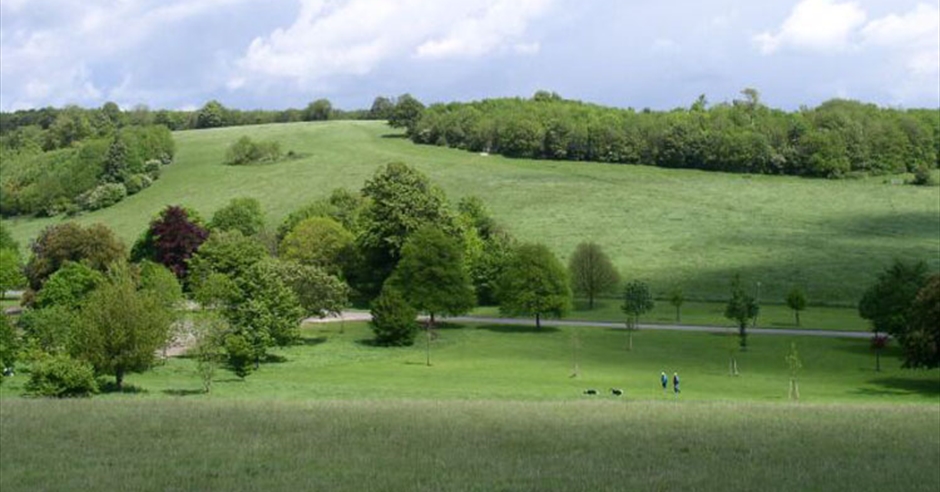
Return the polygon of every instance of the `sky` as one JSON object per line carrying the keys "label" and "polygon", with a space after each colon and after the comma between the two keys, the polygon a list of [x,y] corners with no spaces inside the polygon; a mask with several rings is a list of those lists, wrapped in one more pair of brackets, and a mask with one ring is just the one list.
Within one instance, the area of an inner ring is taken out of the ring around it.
{"label": "sky", "polygon": [[368,108],[375,97],[410,93],[425,103],[474,100],[491,97],[528,96],[541,89],[556,91],[564,97],[620,107],[667,109],[689,105],[702,93],[713,103],[733,100],[746,86],[758,89],[765,104],[790,110],[838,97],[897,107],[940,107],[940,0],[237,0],[0,0],[0,111],[72,104],[93,108],[112,100],[127,110],[141,103],[155,109],[196,109],[211,98],[240,109],[300,108],[321,97],[344,109]]}

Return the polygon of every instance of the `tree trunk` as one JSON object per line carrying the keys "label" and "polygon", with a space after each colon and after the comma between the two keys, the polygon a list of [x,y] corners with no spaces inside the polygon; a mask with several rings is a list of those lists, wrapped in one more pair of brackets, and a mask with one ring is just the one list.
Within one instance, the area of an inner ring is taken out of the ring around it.
{"label": "tree trunk", "polygon": [[795,318],[797,327],[799,327],[801,326],[800,319],[800,315],[798,310],[795,310]]}
{"label": "tree trunk", "polygon": [[536,313],[536,324],[537,330],[539,330],[541,329],[540,320],[540,313]]}
{"label": "tree trunk", "polygon": [[119,393],[123,390],[124,371],[123,367],[118,367],[115,371],[116,384],[116,388]]}
{"label": "tree trunk", "polygon": [[739,339],[740,337],[739,343],[742,351],[746,351],[747,344],[746,321],[739,324]]}
{"label": "tree trunk", "polygon": [[426,364],[429,368],[431,366],[430,359],[430,344],[431,334],[430,336],[431,323],[430,318],[426,323]]}
{"label": "tree trunk", "polygon": [[589,310],[593,310],[594,306],[594,298],[593,294],[589,294]]}

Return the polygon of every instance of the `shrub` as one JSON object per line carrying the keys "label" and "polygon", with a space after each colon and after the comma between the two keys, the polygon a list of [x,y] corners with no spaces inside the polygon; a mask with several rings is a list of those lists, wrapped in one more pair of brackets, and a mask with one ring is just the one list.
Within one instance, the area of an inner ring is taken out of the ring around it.
{"label": "shrub", "polygon": [[117,203],[127,196],[128,192],[124,184],[118,183],[105,183],[79,196],[77,200],[80,205],[83,209],[92,211],[108,207]]}
{"label": "shrub", "polygon": [[252,364],[255,358],[253,348],[243,335],[232,334],[225,338],[225,349],[227,356],[227,363],[230,369],[239,377],[243,379],[252,372]]}
{"label": "shrub", "polygon": [[35,396],[56,397],[66,397],[87,396],[98,392],[98,387],[92,366],[87,362],[74,359],[64,354],[57,355],[44,355],[32,365],[30,378],[25,387],[27,393]]}
{"label": "shrub", "polygon": [[925,165],[920,165],[915,168],[914,173],[914,177],[912,181],[910,181],[911,184],[921,186],[932,186],[936,184],[929,167]]}
{"label": "shrub", "polygon": [[152,159],[145,162],[143,166],[143,172],[149,176],[153,180],[158,179],[162,171],[161,166],[163,164],[160,160],[156,159]]}
{"label": "shrub", "polygon": [[370,324],[372,330],[375,334],[375,342],[380,345],[389,346],[406,346],[413,345],[418,326],[415,321],[417,311],[407,303],[401,293],[392,287],[386,286],[378,297],[372,302],[371,309],[372,320]]}
{"label": "shrub", "polygon": [[133,195],[146,188],[152,184],[153,180],[148,174],[141,173],[139,174],[135,174],[130,176],[125,183],[126,190],[128,195]]}
{"label": "shrub", "polygon": [[279,142],[273,141],[259,141],[257,142],[246,136],[243,136],[230,146],[226,153],[225,164],[232,165],[243,165],[267,162],[273,162],[279,160],[282,155]]}
{"label": "shrub", "polygon": [[[17,358],[17,354],[19,347],[19,341],[13,326],[10,322],[8,316],[0,314],[0,369],[4,369],[14,367]],[[2,381],[3,376],[0,374],[0,381]]]}

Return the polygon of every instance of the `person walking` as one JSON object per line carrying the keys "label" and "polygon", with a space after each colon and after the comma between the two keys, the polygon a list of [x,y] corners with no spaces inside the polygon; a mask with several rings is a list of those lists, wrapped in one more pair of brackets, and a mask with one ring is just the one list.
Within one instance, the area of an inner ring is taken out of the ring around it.
{"label": "person walking", "polygon": [[673,378],[674,395],[675,394],[676,398],[680,392],[680,381],[679,377],[677,373],[674,373]]}
{"label": "person walking", "polygon": [[666,394],[668,382],[668,378],[664,371],[662,372],[661,373],[661,384],[664,394]]}

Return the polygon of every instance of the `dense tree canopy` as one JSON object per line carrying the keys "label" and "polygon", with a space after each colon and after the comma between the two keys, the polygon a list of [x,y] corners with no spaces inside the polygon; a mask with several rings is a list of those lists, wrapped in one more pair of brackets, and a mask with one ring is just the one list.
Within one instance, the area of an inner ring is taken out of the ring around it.
{"label": "dense tree canopy", "polygon": [[401,258],[390,280],[404,296],[407,301],[418,310],[429,314],[432,324],[435,314],[456,315],[464,314],[475,305],[475,294],[463,258],[463,253],[458,241],[432,226],[427,226],[415,232],[404,245]]}
{"label": "dense tree canopy", "polygon": [[901,342],[905,355],[904,367],[936,368],[940,366],[940,274],[933,274],[918,293],[911,306],[910,313],[910,326],[901,338]]}
{"label": "dense tree canopy", "polygon": [[875,283],[867,289],[859,303],[859,313],[862,318],[870,320],[874,331],[888,334],[897,337],[903,335],[910,326],[910,308],[919,291],[925,285],[928,275],[927,265],[923,262],[914,262],[908,263],[897,259],[892,265],[879,274]]}
{"label": "dense tree canopy", "polygon": [[535,316],[537,329],[541,327],[541,316],[563,317],[570,308],[572,295],[565,269],[556,257],[545,246],[538,244],[523,244],[516,248],[499,280],[498,296],[500,304],[500,311],[505,314]]}
{"label": "dense tree canopy", "polygon": [[91,268],[103,272],[114,262],[125,258],[127,253],[124,245],[109,228],[102,224],[95,224],[85,227],[73,222],[50,225],[42,231],[31,246],[32,255],[26,265],[26,274],[31,289],[38,291],[48,277],[69,261],[84,263]]}
{"label": "dense tree canopy", "polygon": [[75,356],[91,363],[99,373],[115,375],[117,388],[121,389],[125,373],[145,371],[153,363],[155,351],[167,341],[171,320],[170,309],[161,304],[159,297],[149,290],[140,290],[130,268],[126,265],[117,264],[109,272],[105,283],[90,294],[81,311],[80,321],[73,332],[73,352]]}
{"label": "dense tree canopy", "polygon": [[443,191],[430,183],[425,175],[402,163],[391,163],[379,169],[363,188],[362,194],[370,200],[361,217],[362,228],[356,241],[365,259],[365,271],[359,282],[359,290],[375,295],[397,264],[402,247],[410,235],[424,226],[438,227],[447,233],[456,233],[456,228]]}
{"label": "dense tree canopy", "polygon": [[937,167],[940,153],[940,110],[890,110],[849,100],[831,100],[815,108],[789,113],[763,106],[756,90],[744,89],[744,99],[706,107],[707,101],[702,96],[687,110],[656,112],[609,108],[539,93],[532,99],[491,99],[468,103],[435,104],[420,113],[419,119],[413,125],[396,124],[408,128],[408,135],[418,143],[444,145],[479,152],[494,152],[513,157],[596,161],[738,172],[839,177],[855,172],[890,173],[913,171],[920,166]]}
{"label": "dense tree canopy", "polygon": [[237,230],[246,236],[252,236],[260,232],[264,224],[264,214],[260,203],[256,198],[235,198],[231,200],[224,206],[216,211],[209,223],[210,229],[219,229],[224,231]]}
{"label": "dense tree canopy", "polygon": [[188,261],[208,237],[209,233],[201,224],[201,220],[185,208],[178,206],[167,206],[153,222],[134,246],[132,256],[136,260],[150,259],[162,264],[172,271],[181,279],[186,277],[188,269]]}

